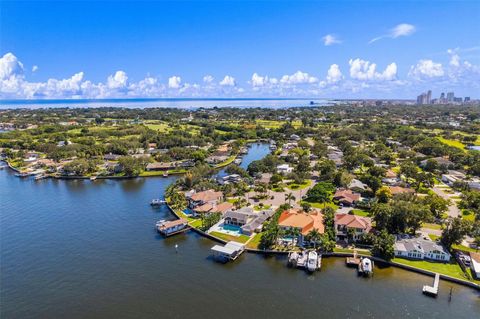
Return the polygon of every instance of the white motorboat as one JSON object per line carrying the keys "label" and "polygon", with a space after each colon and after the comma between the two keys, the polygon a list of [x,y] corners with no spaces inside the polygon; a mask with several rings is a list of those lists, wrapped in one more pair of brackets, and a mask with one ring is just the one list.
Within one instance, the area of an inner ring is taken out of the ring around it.
{"label": "white motorboat", "polygon": [[313,272],[317,270],[318,268],[318,256],[317,252],[313,251],[310,251],[308,254],[307,265],[307,269],[309,272]]}
{"label": "white motorboat", "polygon": [[157,199],[153,199],[150,204],[153,206],[158,206],[166,203],[166,201],[165,200]]}
{"label": "white motorboat", "polygon": [[363,258],[360,263],[358,267],[358,270],[359,274],[366,276],[371,276],[369,275],[373,274],[373,265],[372,261],[368,258]]}

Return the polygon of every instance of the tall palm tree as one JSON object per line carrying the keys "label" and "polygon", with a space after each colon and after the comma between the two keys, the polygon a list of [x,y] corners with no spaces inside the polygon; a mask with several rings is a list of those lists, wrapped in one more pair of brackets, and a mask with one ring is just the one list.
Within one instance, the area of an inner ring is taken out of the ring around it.
{"label": "tall palm tree", "polygon": [[294,193],[288,193],[286,194],[285,195],[285,201],[288,201],[288,203],[291,207],[291,203],[292,199],[294,202],[296,199],[294,195],[292,194]]}

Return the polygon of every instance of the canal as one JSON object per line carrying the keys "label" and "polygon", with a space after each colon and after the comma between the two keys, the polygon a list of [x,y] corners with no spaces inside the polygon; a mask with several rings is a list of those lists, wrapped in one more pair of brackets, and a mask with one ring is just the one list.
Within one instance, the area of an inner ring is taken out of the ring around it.
{"label": "canal", "polygon": [[[432,278],[394,268],[375,269],[375,277],[368,279],[357,277],[355,271],[344,266],[344,260],[336,258],[324,259],[321,272],[309,276],[301,271],[287,268],[284,259],[245,253],[236,263],[224,265],[213,262],[209,257],[211,247],[214,243],[192,232],[166,239],[158,235],[154,228],[155,220],[173,217],[165,207],[154,209],[148,204],[151,199],[160,196],[174,178],[153,178],[121,180],[46,180],[36,181],[16,178],[10,170],[0,170],[0,280],[0,318],[244,318],[248,317],[283,318],[349,318],[475,318],[480,314],[480,295],[473,289],[442,281],[438,299],[424,297],[420,292],[423,284],[432,282]],[[449,287],[453,287],[453,301],[448,301]]]}

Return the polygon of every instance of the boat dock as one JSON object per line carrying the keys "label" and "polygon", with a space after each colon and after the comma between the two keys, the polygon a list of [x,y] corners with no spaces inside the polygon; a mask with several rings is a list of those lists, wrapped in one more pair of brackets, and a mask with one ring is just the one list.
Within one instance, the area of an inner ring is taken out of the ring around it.
{"label": "boat dock", "polygon": [[436,272],[434,281],[433,286],[424,285],[422,290],[424,294],[436,297],[438,295],[438,291],[440,276],[438,272],[437,274]]}
{"label": "boat dock", "polygon": [[288,258],[288,266],[305,269],[312,272],[321,269],[321,260],[322,256],[318,254],[314,251],[303,251],[301,252],[293,252],[289,253]]}
{"label": "boat dock", "polygon": [[361,260],[358,256],[357,258],[357,252],[358,251],[354,250],[353,257],[346,257],[346,264],[347,266],[356,267],[360,264]]}
{"label": "boat dock", "polygon": [[245,245],[234,241],[230,241],[225,244],[225,246],[216,245],[211,248],[213,255],[214,259],[218,261],[223,262],[233,261],[237,259],[245,250]]}
{"label": "boat dock", "polygon": [[157,230],[164,236],[167,237],[181,233],[186,231],[190,229],[190,226],[188,225],[188,221],[184,219],[179,219],[171,221],[166,221],[162,220],[157,222],[156,225]]}

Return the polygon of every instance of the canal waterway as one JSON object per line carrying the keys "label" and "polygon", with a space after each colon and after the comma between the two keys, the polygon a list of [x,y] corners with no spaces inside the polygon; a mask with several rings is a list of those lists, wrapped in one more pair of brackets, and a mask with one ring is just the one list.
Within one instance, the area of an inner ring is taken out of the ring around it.
{"label": "canal waterway", "polygon": [[[148,202],[153,198],[161,197],[165,189],[175,178],[142,178],[123,180],[34,180],[17,178],[10,170],[2,169],[0,176],[0,318],[277,318],[478,318],[480,311],[480,297],[478,292],[470,288],[442,281],[438,298],[434,299],[421,295],[422,284],[432,284],[432,278],[392,267],[380,269],[376,267],[374,278],[359,278],[354,270],[344,266],[344,260],[339,258],[323,259],[322,271],[309,276],[302,271],[287,268],[285,259],[245,253],[234,263],[224,265],[216,263],[209,257],[213,242],[192,232],[165,239],[158,235],[154,228],[155,220],[174,218],[166,207],[152,208]],[[453,296],[450,303],[447,297],[452,286]],[[252,154],[247,161],[259,159]],[[260,152],[252,146],[251,151]]]}

